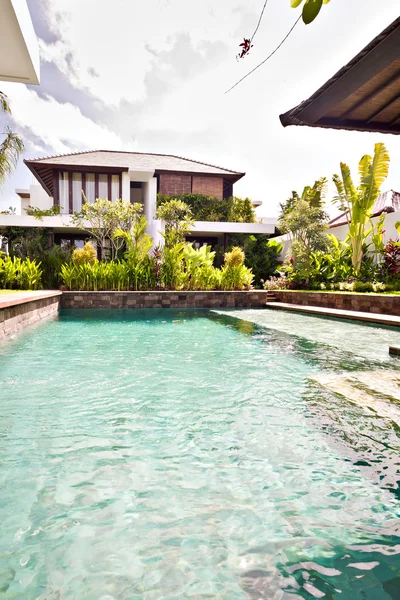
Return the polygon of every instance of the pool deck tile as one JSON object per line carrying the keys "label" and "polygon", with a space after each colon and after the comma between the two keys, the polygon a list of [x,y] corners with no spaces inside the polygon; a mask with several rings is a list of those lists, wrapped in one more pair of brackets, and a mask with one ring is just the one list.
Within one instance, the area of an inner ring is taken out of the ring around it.
{"label": "pool deck tile", "polygon": [[387,315],[375,313],[362,312],[346,310],[326,308],[311,306],[307,306],[278,302],[267,302],[266,307],[268,308],[285,310],[329,317],[355,320],[379,324],[400,327],[400,316]]}
{"label": "pool deck tile", "polygon": [[58,290],[40,290],[38,291],[32,291],[20,292],[16,291],[15,293],[0,294],[0,309],[8,308],[13,306],[51,297],[59,296],[63,293]]}

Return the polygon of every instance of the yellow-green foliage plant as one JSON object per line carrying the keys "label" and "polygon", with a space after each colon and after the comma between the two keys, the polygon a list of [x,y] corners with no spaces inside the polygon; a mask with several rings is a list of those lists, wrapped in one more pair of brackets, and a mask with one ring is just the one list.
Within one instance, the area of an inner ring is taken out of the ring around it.
{"label": "yellow-green foliage plant", "polygon": [[87,242],[82,249],[77,248],[73,251],[72,256],[72,263],[77,266],[87,264],[93,265],[97,260],[97,253],[91,242]]}
{"label": "yellow-green foliage plant", "polygon": [[215,289],[218,282],[218,275],[216,275],[216,270],[213,265],[215,255],[210,246],[205,245],[196,250],[191,243],[186,243],[184,250],[184,262],[183,285],[185,289],[192,290],[206,290]]}
{"label": "yellow-green foliage plant", "polygon": [[61,274],[64,284],[69,290],[90,291],[128,291],[131,287],[131,272],[127,262],[97,262],[90,264],[82,264],[78,265],[70,264],[64,264],[61,269]]}
{"label": "yellow-green foliage plant", "polygon": [[241,290],[250,288],[254,277],[252,271],[244,265],[245,255],[243,250],[239,247],[233,247],[230,252],[225,253],[224,258],[224,265],[221,269],[220,288],[223,290]]}
{"label": "yellow-green foliage plant", "polygon": [[37,263],[29,258],[23,259],[17,257],[1,256],[0,254],[0,288],[3,289],[30,290],[36,290],[41,288],[41,280],[42,272],[40,263]]}
{"label": "yellow-green foliage plant", "polygon": [[360,181],[358,187],[354,186],[349,167],[344,163],[340,163],[341,175],[334,175],[333,180],[337,189],[337,195],[334,200],[345,213],[348,224],[348,237],[352,250],[352,263],[356,274],[359,273],[363,257],[363,244],[373,228],[367,226],[370,222],[373,212],[373,206],[380,193],[380,189],[388,174],[390,158],[384,143],[376,143],[374,150],[374,156],[366,155],[362,157],[359,163],[359,169]]}

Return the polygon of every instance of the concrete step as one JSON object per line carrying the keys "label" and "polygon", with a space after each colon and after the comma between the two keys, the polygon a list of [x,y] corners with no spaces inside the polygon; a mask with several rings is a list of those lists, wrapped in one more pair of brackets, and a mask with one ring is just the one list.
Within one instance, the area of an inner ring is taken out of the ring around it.
{"label": "concrete step", "polygon": [[273,291],[267,291],[267,296],[266,294],[267,299],[267,303],[272,302],[276,302],[276,296]]}
{"label": "concrete step", "polygon": [[387,315],[376,313],[371,313],[348,310],[335,309],[312,306],[306,306],[281,302],[267,301],[267,307],[270,309],[278,309],[328,317],[356,320],[361,321],[386,325],[400,327],[400,316]]}

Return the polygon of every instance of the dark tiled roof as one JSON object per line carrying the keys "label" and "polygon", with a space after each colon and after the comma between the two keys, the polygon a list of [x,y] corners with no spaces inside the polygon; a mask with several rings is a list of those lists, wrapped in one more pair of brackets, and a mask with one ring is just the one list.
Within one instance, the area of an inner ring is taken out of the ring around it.
{"label": "dark tiled roof", "polygon": [[[400,193],[392,190],[388,190],[390,191],[383,192],[377,199],[374,204],[372,217],[376,217],[385,212],[388,213],[400,211]],[[344,212],[329,222],[330,228],[341,226],[347,224],[346,213]]]}
{"label": "dark tiled roof", "polygon": [[243,173],[220,167],[199,161],[173,155],[133,152],[101,150],[95,150],[38,158],[25,161],[28,164],[35,164],[102,167],[112,167],[136,170],[159,170],[196,173],[196,172],[206,174],[243,176]]}

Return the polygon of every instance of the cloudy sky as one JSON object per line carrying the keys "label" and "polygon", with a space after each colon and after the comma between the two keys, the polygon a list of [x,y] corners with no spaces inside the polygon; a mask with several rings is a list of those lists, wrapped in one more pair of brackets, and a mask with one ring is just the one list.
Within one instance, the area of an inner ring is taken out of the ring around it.
{"label": "cloudy sky", "polygon": [[[250,55],[240,62],[235,59],[240,41],[254,30],[264,0],[27,0],[40,45],[41,59],[41,86],[29,86],[1,82],[1,88],[9,97],[13,112],[12,126],[22,134],[26,144],[25,158],[88,149],[115,149],[170,153],[205,161],[248,173],[235,187],[236,194],[263,201],[260,215],[275,216],[278,205],[295,189],[301,189],[323,175],[330,177],[342,159],[355,168],[361,155],[372,151],[375,141],[385,141],[390,151],[392,164],[386,188],[400,189],[400,144],[397,136],[280,126],[279,114],[293,107],[312,93],[399,15],[399,0],[331,0],[312,25],[298,24],[288,40],[270,61],[228,94],[224,93],[231,85],[267,56],[286,34],[300,13],[289,7],[289,0],[269,0],[263,20]],[[0,192],[0,207],[16,204],[14,188],[30,186],[31,176],[21,161],[16,173]]]}

